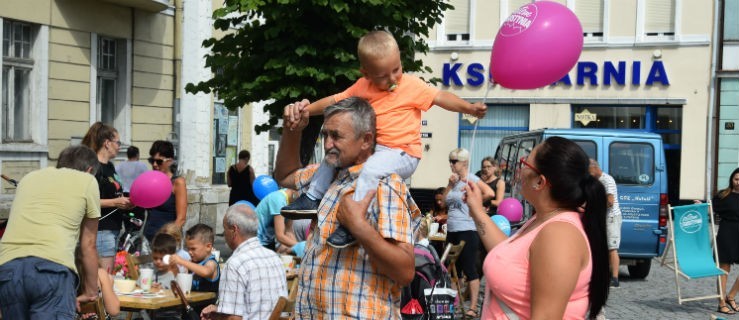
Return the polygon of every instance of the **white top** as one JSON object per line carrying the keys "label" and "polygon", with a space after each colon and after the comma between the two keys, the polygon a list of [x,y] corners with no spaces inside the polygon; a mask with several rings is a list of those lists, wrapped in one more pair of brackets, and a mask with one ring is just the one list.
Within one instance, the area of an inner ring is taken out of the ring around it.
{"label": "white top", "polygon": [[606,190],[606,195],[612,195],[614,200],[613,206],[609,207],[607,211],[608,217],[614,217],[622,214],[621,213],[618,198],[617,186],[615,182],[614,178],[606,173],[602,173],[599,180],[604,186]]}

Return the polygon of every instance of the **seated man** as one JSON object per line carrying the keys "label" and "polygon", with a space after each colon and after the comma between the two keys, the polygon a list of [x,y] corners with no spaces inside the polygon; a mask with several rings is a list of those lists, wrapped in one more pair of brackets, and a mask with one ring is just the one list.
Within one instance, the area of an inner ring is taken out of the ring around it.
{"label": "seated man", "polygon": [[254,212],[247,204],[233,204],[227,211],[223,219],[224,235],[225,243],[234,251],[225,266],[220,283],[218,306],[212,305],[205,307],[201,314],[202,319],[267,319],[280,296],[287,296],[287,289],[285,268],[280,258],[275,252],[263,247],[257,237],[258,222]]}
{"label": "seated man", "polygon": [[[411,214],[420,214],[400,176],[394,174],[384,180],[360,202],[354,201],[351,196],[359,174],[365,162],[373,152],[375,143],[375,112],[367,101],[360,98],[347,98],[325,109],[322,133],[326,155],[324,160],[338,170],[327,192],[319,204],[317,224],[308,242],[298,275],[299,283],[296,310],[297,318],[304,319],[338,318],[369,319],[387,319],[400,317],[399,310],[393,306],[400,298],[401,287],[409,283],[414,278],[414,258],[412,240]],[[293,131],[284,130],[276,162],[275,178],[282,186],[306,191],[318,165],[302,168],[299,155],[301,133],[307,124],[308,115],[304,114]],[[336,249],[326,244],[328,237],[340,224],[347,228],[356,238],[359,245]],[[285,113],[285,123],[290,124],[290,112]],[[309,103],[305,99],[300,104]]]}

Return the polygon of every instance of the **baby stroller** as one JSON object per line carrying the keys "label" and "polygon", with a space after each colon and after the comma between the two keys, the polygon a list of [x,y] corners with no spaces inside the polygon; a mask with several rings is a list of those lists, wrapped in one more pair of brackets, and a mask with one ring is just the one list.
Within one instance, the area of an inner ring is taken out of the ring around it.
{"label": "baby stroller", "polygon": [[420,244],[414,245],[415,267],[415,277],[409,285],[403,288],[401,295],[401,313],[402,319],[410,320],[431,319],[453,319],[454,310],[453,308],[456,296],[447,294],[451,284],[450,276],[433,247]]}

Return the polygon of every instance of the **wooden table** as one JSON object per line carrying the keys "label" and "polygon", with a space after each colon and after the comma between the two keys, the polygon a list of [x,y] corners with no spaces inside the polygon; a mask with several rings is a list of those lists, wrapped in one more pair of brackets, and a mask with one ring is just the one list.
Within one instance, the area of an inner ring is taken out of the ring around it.
{"label": "wooden table", "polygon": [[436,234],[428,237],[429,241],[444,242],[446,242],[446,234],[443,234],[439,233],[441,234]]}
{"label": "wooden table", "polygon": [[[118,295],[121,309],[127,311],[150,310],[155,310],[181,306],[182,304],[181,300],[173,295],[172,290],[164,290],[163,296],[147,297],[132,295]],[[215,301],[216,297],[216,293],[212,292],[192,292],[187,295],[187,300],[191,303],[211,303]]]}

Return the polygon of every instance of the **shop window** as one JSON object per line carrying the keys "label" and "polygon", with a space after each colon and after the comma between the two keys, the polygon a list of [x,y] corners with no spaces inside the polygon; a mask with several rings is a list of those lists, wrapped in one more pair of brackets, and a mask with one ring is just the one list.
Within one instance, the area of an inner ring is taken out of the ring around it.
{"label": "shop window", "polygon": [[465,42],[470,40],[470,0],[450,0],[449,3],[455,8],[450,10],[445,11],[444,16],[445,36],[447,42]]}
{"label": "shop window", "polygon": [[128,83],[128,53],[126,40],[100,36],[95,38],[96,42],[97,53],[93,63],[96,72],[95,81],[95,94],[94,119],[114,126],[118,131],[123,141],[130,141],[130,134],[128,129],[130,125],[130,109]]}
{"label": "shop window", "polygon": [[573,121],[573,128],[601,128],[624,129],[646,129],[645,116],[645,107],[639,106],[577,106],[573,108],[575,114],[590,113],[596,115],[595,121]]}
{"label": "shop window", "polygon": [[583,35],[586,41],[602,41],[604,32],[604,0],[599,0],[595,1],[591,0],[577,0],[575,3],[575,13],[580,21],[583,29]]}
{"label": "shop window", "polygon": [[[499,105],[489,105],[488,110],[484,118],[477,120],[477,127],[469,121],[467,116],[464,117],[460,116],[458,125],[459,129],[459,146],[468,150],[473,150],[470,167],[473,172],[478,170],[482,159],[487,156],[493,156],[498,145],[503,138],[509,135],[525,132],[529,130],[529,105]],[[473,133],[475,136],[474,145],[472,145],[472,139]]]}
{"label": "shop window", "polygon": [[3,142],[32,142],[31,129],[32,103],[32,94],[33,76],[35,64],[33,52],[34,48],[33,43],[38,28],[32,24],[10,20],[3,20],[2,27],[3,38],[2,57],[2,138]]}
{"label": "shop window", "polygon": [[213,139],[213,145],[212,184],[226,184],[226,172],[227,168],[236,163],[238,154],[239,123],[238,110],[229,110],[220,102],[215,102],[214,106],[213,129],[212,133]]}

